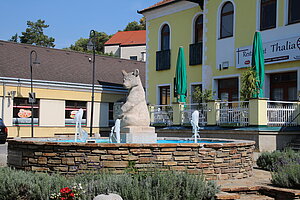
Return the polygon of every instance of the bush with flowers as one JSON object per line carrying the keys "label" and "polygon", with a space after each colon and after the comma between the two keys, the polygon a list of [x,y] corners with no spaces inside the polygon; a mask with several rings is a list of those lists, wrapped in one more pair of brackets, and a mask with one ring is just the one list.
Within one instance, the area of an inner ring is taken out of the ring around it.
{"label": "bush with flowers", "polygon": [[81,184],[77,184],[79,185],[74,185],[73,187],[69,188],[70,187],[65,187],[61,189],[60,189],[59,193],[55,193],[51,194],[51,195],[50,199],[57,200],[78,200],[82,199],[83,196],[85,192],[82,187]]}

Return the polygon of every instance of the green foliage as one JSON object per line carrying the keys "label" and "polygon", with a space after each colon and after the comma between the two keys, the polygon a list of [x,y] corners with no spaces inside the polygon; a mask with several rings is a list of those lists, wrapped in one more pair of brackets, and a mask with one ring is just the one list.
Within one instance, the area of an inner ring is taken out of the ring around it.
{"label": "green foliage", "polygon": [[22,32],[22,36],[19,37],[21,43],[31,44],[39,46],[48,47],[52,47],[56,46],[54,44],[55,39],[52,37],[48,37],[48,36],[44,34],[44,29],[49,27],[49,25],[45,25],[45,20],[42,20],[40,19],[35,22],[27,21],[27,25],[28,27],[25,32]]}
{"label": "green foliage", "polygon": [[11,37],[12,38],[7,41],[18,42],[18,34],[17,33]]}
{"label": "green foliage", "polygon": [[[104,43],[109,40],[111,36],[110,36],[103,32],[97,32],[96,30],[95,35],[95,39],[94,39],[91,41],[95,42],[95,53],[100,54],[104,54],[104,48]],[[73,46],[73,44],[68,48],[64,48],[67,49],[81,52],[90,53],[93,51],[87,49],[88,41],[89,43],[89,38],[81,38],[77,40]],[[106,55],[110,56],[113,54],[105,54]]]}
{"label": "green foliage", "polygon": [[198,104],[198,109],[201,109],[202,105],[201,103],[205,103],[208,102],[208,101],[213,99],[213,94],[212,90],[207,90],[206,88],[203,92],[200,86],[196,87],[192,95],[193,102],[197,102]]}
{"label": "green foliage", "polygon": [[131,31],[142,30],[146,30],[146,20],[144,17],[140,19],[139,23],[136,21],[131,22],[127,24],[126,29],[125,27],[124,31]]}
{"label": "green foliage", "polygon": [[272,177],[271,182],[275,185],[281,187],[291,188],[300,189],[300,167],[299,163],[294,163],[288,165],[282,166],[278,168],[277,172],[272,173]]}
{"label": "green foliage", "polygon": [[212,199],[218,191],[218,189],[215,183],[210,181],[205,181],[203,175],[195,175],[184,173],[178,173],[169,171],[165,172],[141,173],[127,174],[129,173],[120,174],[98,173],[87,173],[68,178],[60,175],[28,172],[13,170],[9,168],[0,168],[0,200],[12,199],[19,200],[23,199],[38,200],[48,200],[51,194],[59,192],[61,188],[68,187],[77,184],[81,184],[86,195],[81,199],[92,199],[95,195],[103,194],[107,191],[121,195],[123,199],[156,200],[179,200],[183,199],[192,200],[205,200]]}
{"label": "green foliage", "polygon": [[242,101],[246,101],[253,97],[253,96],[258,90],[257,91],[256,78],[256,72],[250,67],[249,69],[242,74],[241,83],[241,90],[240,94],[241,98]]}
{"label": "green foliage", "polygon": [[293,163],[297,162],[296,163],[300,164],[300,152],[293,151],[292,149],[288,148],[283,151],[264,152],[261,154],[257,160],[257,164],[260,168],[271,171],[277,171],[279,167]]}

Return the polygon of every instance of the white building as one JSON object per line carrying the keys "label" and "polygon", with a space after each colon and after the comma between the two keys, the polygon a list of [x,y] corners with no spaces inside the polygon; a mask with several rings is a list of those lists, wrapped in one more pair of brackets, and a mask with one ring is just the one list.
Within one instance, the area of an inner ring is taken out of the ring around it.
{"label": "white building", "polygon": [[142,61],[146,61],[146,31],[144,30],[141,30],[137,31],[122,31],[118,32],[109,39],[105,44],[105,53],[112,53],[116,56],[121,58],[135,60]]}

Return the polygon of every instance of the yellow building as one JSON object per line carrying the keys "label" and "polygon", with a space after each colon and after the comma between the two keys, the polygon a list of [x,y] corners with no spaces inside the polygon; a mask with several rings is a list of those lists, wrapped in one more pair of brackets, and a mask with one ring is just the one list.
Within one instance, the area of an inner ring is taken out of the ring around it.
{"label": "yellow building", "polygon": [[[31,104],[28,99],[31,88],[31,81],[30,62],[33,63],[32,68],[33,91],[36,95],[36,103],[33,104],[33,109],[34,137],[50,137],[60,134],[74,134],[75,130],[75,125],[74,116],[81,107],[84,111],[82,122],[82,126],[90,134],[91,114],[92,63],[92,55],[78,52],[39,47],[30,45],[10,42],[0,41],[0,79],[1,89],[0,108],[1,117],[8,128],[9,137],[31,137]],[[113,124],[113,103],[125,97],[127,91],[122,87],[123,78],[121,70],[132,71],[139,69],[143,81],[144,77],[145,62],[133,61],[105,56],[95,55],[95,92],[93,122],[93,134],[105,131],[107,131],[109,126]],[[35,65],[35,57],[41,64]],[[31,54],[32,49],[36,52]]]}
{"label": "yellow building", "polygon": [[261,32],[265,54],[265,80],[264,87],[265,97],[274,100],[297,100],[300,88],[300,16],[299,12],[300,2],[295,0],[191,0],[165,0],[138,12],[146,16],[147,28],[147,47],[146,82],[147,96],[150,103],[158,105],[174,103],[174,82],[177,54],[180,46],[184,47],[187,64],[188,96],[187,101],[191,102],[191,94],[196,85],[214,91],[214,99],[236,101],[240,99],[241,76],[250,64],[252,44],[254,34],[257,30]]}

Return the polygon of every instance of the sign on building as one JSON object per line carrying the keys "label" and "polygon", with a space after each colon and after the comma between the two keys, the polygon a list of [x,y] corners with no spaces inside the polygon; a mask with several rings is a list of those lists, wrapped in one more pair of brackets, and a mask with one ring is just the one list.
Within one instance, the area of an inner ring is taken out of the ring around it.
{"label": "sign on building", "polygon": [[[265,64],[270,64],[283,62],[287,62],[291,61],[300,60],[300,36],[296,37],[294,37],[286,39],[283,39],[265,43],[263,43],[264,55],[265,60]],[[238,68],[242,68],[251,66],[252,48],[252,46],[247,46],[245,47],[241,47],[236,49],[236,67]]]}

